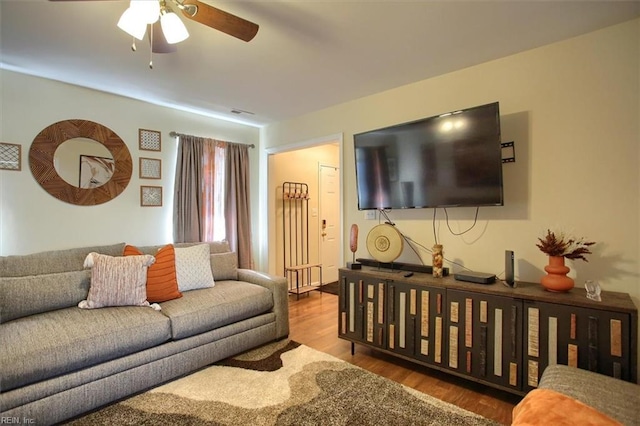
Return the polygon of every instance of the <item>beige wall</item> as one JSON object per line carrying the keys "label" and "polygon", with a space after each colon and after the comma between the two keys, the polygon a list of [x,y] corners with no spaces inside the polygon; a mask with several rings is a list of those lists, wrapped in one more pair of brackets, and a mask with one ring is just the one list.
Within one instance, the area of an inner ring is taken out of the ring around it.
{"label": "beige wall", "polygon": [[[269,239],[269,253],[273,253],[273,271],[279,275],[283,275],[284,262],[283,229],[283,220],[282,186],[284,182],[299,182],[308,184],[310,199],[308,203],[309,213],[309,261],[314,263],[319,261],[320,257],[319,250],[320,244],[319,239],[320,219],[318,214],[320,193],[319,170],[320,165],[326,165],[339,166],[339,144],[329,144],[270,155],[268,160],[270,205],[269,212],[275,212],[275,214],[269,214],[269,225],[273,230],[274,238]],[[317,270],[313,270],[313,282],[318,281]]]}
{"label": "beige wall", "polygon": [[[561,227],[598,242],[588,263],[568,261],[579,287],[587,279],[597,279],[605,290],[629,292],[640,306],[640,254],[639,165],[640,19],[575,38],[342,104],[311,114],[272,125],[262,130],[263,145],[268,149],[341,131],[344,135],[343,154],[344,235],[353,222],[360,226],[360,245],[357,256],[370,258],[363,243],[366,233],[379,221],[364,220],[364,213],[357,210],[352,134],[385,126],[495,101],[500,101],[503,141],[515,141],[516,163],[504,165],[505,207],[481,207],[477,225],[464,236],[454,236],[447,229],[442,209],[438,209],[436,226],[439,240],[444,246],[445,256],[473,270],[503,275],[505,249],[515,250],[517,280],[538,282],[548,258],[536,248],[537,238],[549,227]],[[403,233],[428,248],[433,245],[432,208],[412,211],[391,211],[389,215]],[[475,208],[448,208],[450,226],[456,232],[471,227]],[[429,265],[430,254],[419,248],[422,260]],[[405,259],[419,260],[405,248]]]}
{"label": "beige wall", "polygon": [[[137,244],[158,244],[172,241],[172,218],[173,186],[177,142],[168,133],[174,131],[242,143],[254,143],[258,148],[249,151],[252,169],[252,217],[258,218],[257,198],[259,135],[260,129],[170,109],[36,77],[0,70],[1,106],[0,141],[22,145],[22,172],[0,170],[0,255],[22,254],[45,250],[122,242]],[[35,136],[44,128],[56,122],[68,119],[87,119],[109,127],[124,140],[132,156],[134,167],[131,181],[123,193],[114,200],[98,206],[76,206],[62,202],[46,193],[34,180],[28,165],[29,148]],[[158,153],[138,150],[138,128],[162,131],[162,151]],[[138,179],[138,160],[140,156],[162,159],[162,180]],[[163,185],[163,207],[140,207],[140,185]],[[255,247],[259,236],[254,228]]]}

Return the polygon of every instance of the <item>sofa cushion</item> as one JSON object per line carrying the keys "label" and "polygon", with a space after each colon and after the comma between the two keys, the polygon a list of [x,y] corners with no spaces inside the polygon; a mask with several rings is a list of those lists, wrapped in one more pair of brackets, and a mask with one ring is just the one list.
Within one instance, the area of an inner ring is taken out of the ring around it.
{"label": "sofa cushion", "polygon": [[[227,240],[221,241],[207,242],[175,243],[173,244],[175,248],[191,247],[195,245],[208,244],[210,249],[210,254],[218,253],[222,253],[231,252],[230,246]],[[145,254],[152,254],[156,253],[158,249],[162,247],[164,244],[162,245],[141,246],[137,247]]]}
{"label": "sofa cushion", "polygon": [[156,346],[170,339],[170,323],[167,317],[152,309],[137,307],[116,307],[92,310],[84,310],[76,308],[69,308],[21,318],[2,325],[0,336],[0,346],[2,353],[0,360],[0,386],[3,392],[22,386],[65,374]]}
{"label": "sofa cushion", "polygon": [[[231,279],[232,280],[237,279],[237,254],[231,251],[228,241],[223,241],[207,242],[211,255],[211,265],[214,281]],[[154,255],[162,246],[155,245],[153,246],[146,246],[138,247],[139,251],[145,254],[149,254]],[[204,243],[175,243],[173,248],[178,248],[191,247],[195,245],[199,245]]]}
{"label": "sofa cushion", "polygon": [[176,268],[178,287],[181,292],[202,288],[214,287],[214,279],[212,273],[210,259],[210,248],[208,244],[200,244],[188,247],[181,247],[175,248]]}
{"label": "sofa cushion", "polygon": [[273,294],[267,289],[260,286],[240,281],[219,281],[214,288],[201,289],[184,292],[182,298],[169,301],[162,303],[162,313],[171,319],[172,335],[174,339],[181,339],[221,327],[270,311],[273,307]]}
{"label": "sofa cushion", "polygon": [[93,252],[97,252],[113,256],[121,256],[125,243],[118,244],[49,251],[25,255],[17,255],[0,257],[0,276],[5,277],[16,277],[36,275],[57,273],[73,271],[79,271],[84,269],[83,264],[88,253]]}
{"label": "sofa cushion", "polygon": [[[146,286],[147,300],[152,303],[157,302],[161,302],[178,298],[183,296],[178,289],[175,261],[175,250],[173,244],[168,244],[157,251],[154,255],[156,261],[148,269]],[[141,250],[134,246],[126,245],[123,252],[124,256],[140,255],[144,254]]]}
{"label": "sofa cushion", "polygon": [[91,268],[91,284],[86,301],[81,301],[78,306],[82,308],[91,309],[112,306],[148,306],[150,302],[146,301],[146,284],[148,267],[155,262],[155,258],[150,255],[116,257],[94,253],[88,254],[84,265]]}
{"label": "sofa cushion", "polygon": [[221,280],[238,280],[238,263],[237,254],[234,252],[228,252],[226,253],[214,253],[210,255],[210,260],[213,276],[216,281]]}
{"label": "sofa cushion", "polygon": [[26,316],[44,312],[76,306],[80,301],[86,298],[89,291],[91,271],[85,270],[33,276],[19,277],[6,277],[0,278],[0,323],[2,323]]}

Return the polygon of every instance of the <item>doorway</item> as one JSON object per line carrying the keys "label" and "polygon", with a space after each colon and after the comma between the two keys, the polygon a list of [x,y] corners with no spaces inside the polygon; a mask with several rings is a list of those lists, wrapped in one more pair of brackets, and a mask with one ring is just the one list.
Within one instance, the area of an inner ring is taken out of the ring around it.
{"label": "doorway", "polygon": [[320,248],[320,260],[323,270],[323,284],[338,282],[338,266],[342,263],[338,257],[340,245],[340,169],[335,166],[321,164],[319,172],[319,193],[320,198],[319,209],[321,221]]}
{"label": "doorway", "polygon": [[[337,270],[342,261],[343,252],[342,243],[342,202],[341,191],[342,179],[340,175],[342,135],[335,135],[327,138],[267,152],[268,182],[268,212],[269,233],[267,245],[269,264],[269,272],[280,276],[284,275],[284,253],[282,186],[283,182],[301,182],[309,185],[309,262],[322,264],[322,285],[337,280]],[[320,276],[319,271],[315,271],[311,284],[319,285]]]}

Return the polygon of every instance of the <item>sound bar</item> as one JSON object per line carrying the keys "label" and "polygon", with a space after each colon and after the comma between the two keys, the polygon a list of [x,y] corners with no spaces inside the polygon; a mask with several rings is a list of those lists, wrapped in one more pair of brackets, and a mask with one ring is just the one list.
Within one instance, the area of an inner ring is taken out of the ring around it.
{"label": "sound bar", "polygon": [[[358,258],[357,261],[358,262],[365,266],[396,270],[408,271],[415,272],[432,274],[432,266],[428,265],[422,265],[406,263],[396,262],[387,263],[378,261],[373,259]],[[443,276],[449,276],[449,268],[445,267],[443,269]]]}
{"label": "sound bar", "polygon": [[476,283],[483,284],[490,284],[494,283],[496,278],[494,274],[485,273],[470,271],[465,271],[454,274],[454,278],[459,281],[463,281]]}

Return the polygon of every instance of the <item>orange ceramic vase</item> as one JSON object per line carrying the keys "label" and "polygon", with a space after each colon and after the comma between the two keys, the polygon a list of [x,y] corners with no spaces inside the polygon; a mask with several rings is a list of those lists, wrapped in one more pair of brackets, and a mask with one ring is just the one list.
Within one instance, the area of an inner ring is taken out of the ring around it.
{"label": "orange ceramic vase", "polygon": [[554,292],[566,292],[572,289],[575,285],[574,280],[566,275],[571,269],[565,265],[565,258],[562,256],[549,256],[549,264],[544,268],[548,275],[543,276],[541,280],[541,284],[546,290]]}

